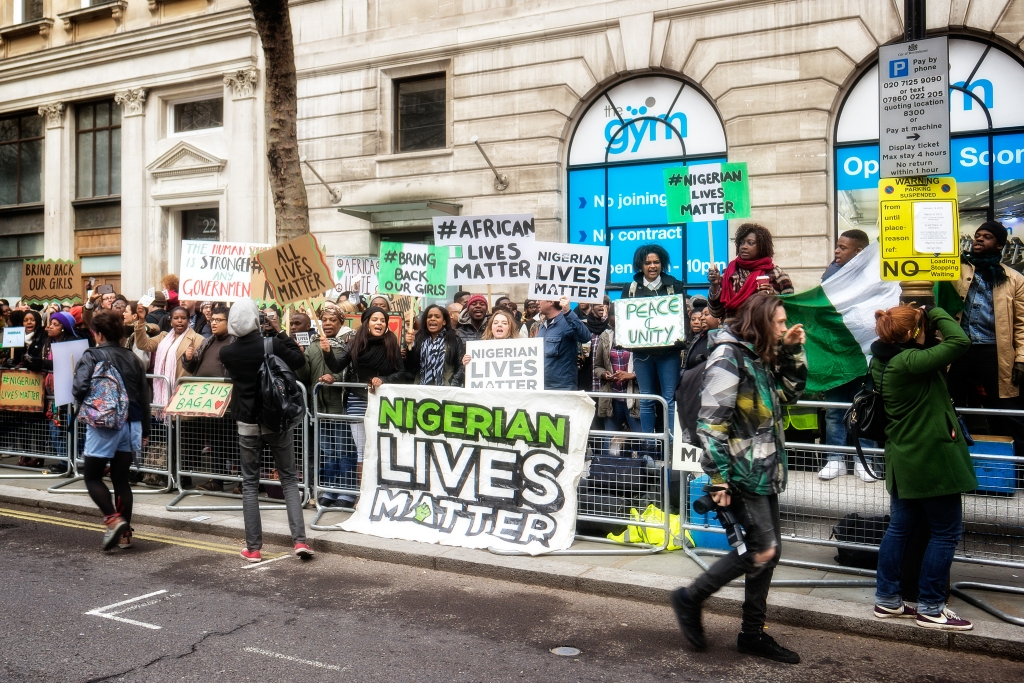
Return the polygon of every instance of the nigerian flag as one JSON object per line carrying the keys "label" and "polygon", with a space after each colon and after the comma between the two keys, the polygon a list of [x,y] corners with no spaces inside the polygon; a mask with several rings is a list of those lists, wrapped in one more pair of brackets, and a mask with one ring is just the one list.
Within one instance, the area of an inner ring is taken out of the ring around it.
{"label": "nigerian flag", "polygon": [[807,335],[806,352],[809,374],[806,390],[810,392],[824,391],[865,375],[870,354],[870,345],[876,338],[874,312],[898,305],[901,290],[898,282],[880,280],[880,245],[875,241],[822,284],[804,292],[782,297],[789,324],[803,323]]}

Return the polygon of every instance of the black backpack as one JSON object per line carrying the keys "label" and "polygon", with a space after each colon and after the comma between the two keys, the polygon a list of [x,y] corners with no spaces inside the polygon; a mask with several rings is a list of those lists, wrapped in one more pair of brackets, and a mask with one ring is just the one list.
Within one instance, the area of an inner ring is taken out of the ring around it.
{"label": "black backpack", "polygon": [[267,337],[264,341],[264,361],[259,371],[261,398],[260,423],[269,430],[276,433],[281,431],[305,412],[305,405],[294,372],[278,357],[273,352],[273,340]]}
{"label": "black backpack", "polygon": [[843,419],[848,438],[853,441],[858,456],[866,472],[874,479],[884,479],[884,475],[878,476],[868,464],[860,443],[861,438],[884,444],[886,437],[886,430],[889,420],[886,412],[882,395],[886,366],[882,371],[879,388],[875,390],[870,372],[865,383],[855,396]]}

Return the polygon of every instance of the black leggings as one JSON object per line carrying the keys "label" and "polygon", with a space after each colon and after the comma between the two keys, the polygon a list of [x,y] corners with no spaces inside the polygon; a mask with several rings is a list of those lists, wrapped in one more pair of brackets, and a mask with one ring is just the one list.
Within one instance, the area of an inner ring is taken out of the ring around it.
{"label": "black leggings", "polygon": [[[129,469],[133,461],[132,454],[128,452],[118,451],[112,459],[88,456],[84,458],[84,479],[89,495],[106,517],[118,512],[127,523],[131,523],[133,496],[129,480]],[[103,480],[103,476],[108,463],[110,467],[110,475],[116,498],[116,509],[109,490]]]}

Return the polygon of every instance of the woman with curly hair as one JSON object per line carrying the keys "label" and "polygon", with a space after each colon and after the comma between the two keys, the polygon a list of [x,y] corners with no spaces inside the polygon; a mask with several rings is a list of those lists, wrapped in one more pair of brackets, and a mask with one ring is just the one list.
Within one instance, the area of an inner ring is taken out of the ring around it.
{"label": "woman with curly hair", "polygon": [[741,305],[754,293],[761,292],[780,294],[791,294],[795,291],[792,282],[788,275],[773,263],[774,251],[771,233],[763,226],[753,223],[745,223],[736,230],[735,240],[737,257],[727,265],[724,275],[720,273],[713,263],[708,273],[709,291],[708,299],[711,312],[717,319],[733,318]]}

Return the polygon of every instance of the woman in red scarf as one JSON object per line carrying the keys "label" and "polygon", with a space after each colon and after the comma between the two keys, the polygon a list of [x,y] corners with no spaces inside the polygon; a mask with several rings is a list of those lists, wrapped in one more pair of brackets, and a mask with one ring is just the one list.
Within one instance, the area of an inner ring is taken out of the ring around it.
{"label": "woman in red scarf", "polygon": [[737,258],[729,263],[723,276],[713,264],[708,273],[710,313],[718,319],[733,318],[737,310],[750,296],[759,291],[777,294],[793,294],[794,288],[788,275],[773,263],[774,250],[771,233],[760,224],[746,223],[738,228],[735,237]]}

